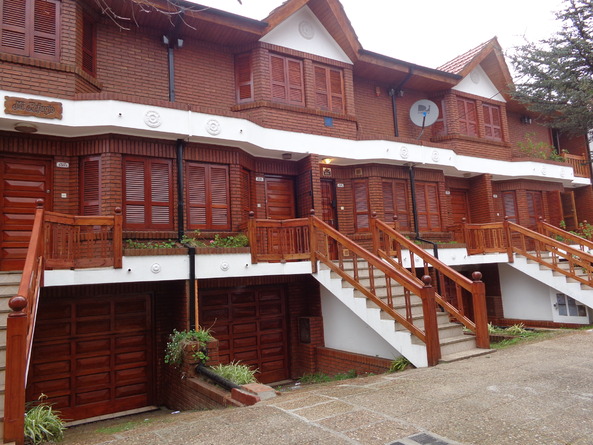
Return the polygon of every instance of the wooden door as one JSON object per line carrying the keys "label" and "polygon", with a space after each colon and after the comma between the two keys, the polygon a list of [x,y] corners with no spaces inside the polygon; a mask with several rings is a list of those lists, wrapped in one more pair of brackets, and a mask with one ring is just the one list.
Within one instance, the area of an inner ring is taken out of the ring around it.
{"label": "wooden door", "polygon": [[467,190],[461,189],[451,189],[450,192],[451,212],[452,224],[452,231],[454,235],[455,241],[463,242],[463,233],[462,228],[463,220],[465,219],[467,223],[471,223]]}
{"label": "wooden door", "polygon": [[253,369],[257,368],[259,372],[256,377],[262,383],[278,382],[289,378],[289,367],[287,338],[286,307],[283,288],[274,286],[245,288],[205,290],[199,293],[200,323],[210,328],[213,335],[219,342],[219,350],[220,358],[223,363],[239,360]]}
{"label": "wooden door", "polygon": [[265,176],[265,183],[266,207],[266,218],[271,219],[278,220],[295,218],[294,182],[291,178],[270,176]]}
{"label": "wooden door", "polygon": [[518,224],[518,218],[517,203],[515,191],[503,191],[502,194],[504,212],[504,216],[509,218],[507,219],[510,221]]}
{"label": "wooden door", "polygon": [[0,270],[22,270],[31,234],[37,200],[42,198],[45,202],[45,210],[51,210],[51,164],[49,160],[39,159],[32,160],[28,159],[6,157],[0,160],[0,214],[2,219],[0,233]]}
{"label": "wooden door", "polygon": [[[337,209],[337,203],[335,185],[334,180],[322,179],[321,181],[322,207],[322,220],[334,228],[338,230]],[[329,243],[329,254],[331,259],[337,259],[337,244],[332,238]]]}
{"label": "wooden door", "polygon": [[105,296],[76,299],[41,299],[33,349],[27,395],[27,400],[34,401],[42,393],[47,394],[49,403],[54,403],[64,419],[77,420],[153,405],[152,365],[154,361],[152,355],[150,295],[137,295],[132,296]]}
{"label": "wooden door", "polygon": [[528,209],[528,220],[527,227],[533,230],[537,230],[537,223],[540,216],[544,217],[543,199],[541,191],[527,191],[526,193]]}
{"label": "wooden door", "polygon": [[566,225],[566,230],[576,230],[578,227],[578,221],[574,196],[574,192],[569,191],[561,194],[562,211],[563,215],[562,219],[563,219]]}

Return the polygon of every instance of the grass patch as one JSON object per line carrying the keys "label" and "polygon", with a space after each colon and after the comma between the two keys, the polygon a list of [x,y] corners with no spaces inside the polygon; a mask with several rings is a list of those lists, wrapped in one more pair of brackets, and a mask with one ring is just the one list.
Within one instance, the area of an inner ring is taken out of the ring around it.
{"label": "grass patch", "polygon": [[405,357],[402,356],[396,359],[395,359],[390,363],[389,370],[390,373],[399,372],[404,370],[409,366],[411,365],[411,362]]}
{"label": "grass patch", "polygon": [[349,379],[356,378],[358,373],[354,370],[350,370],[345,373],[341,373],[331,376],[327,374],[323,373],[318,373],[306,374],[302,376],[299,380],[301,384],[308,384],[323,383],[327,382],[344,380]]}
{"label": "grass patch", "polygon": [[537,331],[525,330],[525,332],[517,336],[512,338],[508,338],[496,343],[491,343],[491,348],[496,349],[501,349],[521,343],[528,342],[545,340],[554,336],[562,333],[567,331]]}

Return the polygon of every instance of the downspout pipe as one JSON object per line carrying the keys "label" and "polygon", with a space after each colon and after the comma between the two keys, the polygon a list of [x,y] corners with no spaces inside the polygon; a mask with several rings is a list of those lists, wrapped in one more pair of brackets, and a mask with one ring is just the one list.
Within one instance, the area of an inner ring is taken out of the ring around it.
{"label": "downspout pipe", "polygon": [[412,199],[412,203],[413,219],[415,231],[415,240],[417,240],[429,244],[433,246],[433,254],[435,258],[439,259],[438,251],[438,247],[437,243],[421,238],[420,235],[418,222],[417,205],[415,185],[415,173],[414,166],[410,164],[409,169],[410,184]]}
{"label": "downspout pipe", "polygon": [[399,127],[397,115],[397,102],[396,98],[402,95],[402,89],[412,76],[413,74],[413,68],[410,67],[407,75],[397,87],[393,87],[388,90],[388,93],[392,100],[393,117],[394,125],[394,136],[399,138]]}

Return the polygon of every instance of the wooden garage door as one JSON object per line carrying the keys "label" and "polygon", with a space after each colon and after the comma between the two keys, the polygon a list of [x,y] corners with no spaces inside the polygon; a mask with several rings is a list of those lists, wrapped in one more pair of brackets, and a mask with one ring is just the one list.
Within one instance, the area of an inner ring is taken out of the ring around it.
{"label": "wooden garage door", "polygon": [[27,394],[27,400],[36,400],[40,393],[45,393],[65,419],[77,420],[151,405],[153,401],[151,328],[150,315],[150,297],[146,295],[119,297],[109,296],[75,300],[41,299],[38,316]]}
{"label": "wooden garage door", "polygon": [[215,338],[219,339],[219,352],[223,363],[238,360],[260,371],[256,378],[263,383],[269,383],[284,380],[289,377],[289,368],[287,352],[286,317],[284,293],[281,287],[268,287],[210,290],[200,291],[199,301],[201,326],[210,327]]}
{"label": "wooden garage door", "polygon": [[24,261],[31,233],[36,205],[35,204],[38,199],[44,199],[46,209],[51,210],[50,177],[50,169],[51,165],[48,160],[30,160],[6,157],[0,160],[0,215],[1,219],[0,240],[0,270],[21,270],[24,265]]}

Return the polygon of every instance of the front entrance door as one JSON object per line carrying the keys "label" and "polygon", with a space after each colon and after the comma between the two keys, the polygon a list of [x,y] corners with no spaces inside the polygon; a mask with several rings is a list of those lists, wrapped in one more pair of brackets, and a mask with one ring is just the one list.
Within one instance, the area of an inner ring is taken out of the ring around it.
{"label": "front entrance door", "polygon": [[[338,230],[337,209],[337,203],[335,185],[334,180],[322,179],[321,182],[322,208],[322,220],[334,228]],[[330,253],[330,258],[334,259],[338,259],[337,243],[332,239],[330,239],[329,245]]]}
{"label": "front entrance door", "polygon": [[453,226],[453,232],[455,237],[455,241],[463,242],[463,236],[462,226],[464,218],[467,223],[471,223],[469,211],[469,203],[467,191],[463,189],[450,189],[451,214]]}
{"label": "front entrance door", "polygon": [[294,182],[291,178],[271,176],[265,176],[266,208],[266,218],[277,220],[290,219],[295,218]]}
{"label": "front entrance door", "polygon": [[264,286],[262,287],[244,287],[229,289],[203,290],[199,293],[200,325],[210,328],[212,334],[219,342],[219,351],[221,362],[226,363],[238,360],[254,369],[258,369],[257,379],[264,384],[289,379],[289,373],[286,316],[286,306],[283,288],[275,286]]}
{"label": "front entrance door", "polygon": [[51,164],[49,160],[38,159],[34,160],[18,158],[6,157],[0,160],[0,215],[1,219],[0,240],[0,270],[22,270],[31,234],[37,200],[42,198],[45,202],[45,210],[51,210]]}
{"label": "front entrance door", "polygon": [[153,405],[151,324],[150,295],[143,294],[127,296],[105,296],[71,299],[41,298],[33,347],[27,396],[27,400],[35,401],[41,393],[48,395],[48,403],[55,403],[55,408],[61,411],[63,418],[70,420],[83,419]]}
{"label": "front entrance door", "polygon": [[561,199],[563,216],[563,220],[566,226],[566,230],[576,230],[578,227],[578,221],[574,196],[574,192],[570,191],[561,194]]}

